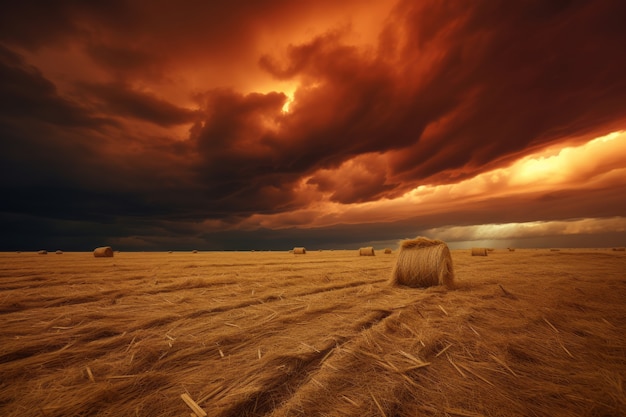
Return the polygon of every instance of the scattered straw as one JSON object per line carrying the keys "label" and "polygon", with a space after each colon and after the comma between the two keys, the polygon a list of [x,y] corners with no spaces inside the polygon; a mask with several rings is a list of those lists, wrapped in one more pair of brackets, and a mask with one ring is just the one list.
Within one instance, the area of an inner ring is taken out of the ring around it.
{"label": "scattered straw", "polygon": [[342,395],[341,398],[342,398],[346,401],[353,405],[353,406],[358,407],[359,405],[354,401],[348,397],[344,395]]}
{"label": "scattered straw", "polygon": [[500,284],[498,284],[500,288],[506,297],[517,300],[517,297],[513,294],[511,293],[507,290]]}
{"label": "scattered straw", "polygon": [[387,417],[382,407],[378,401],[375,397],[373,393],[370,390],[370,395],[377,407],[383,417]]}
{"label": "scattered straw", "polygon": [[557,333],[559,333],[559,330],[546,319],[548,318],[543,317],[543,320]]}
{"label": "scattered straw", "polygon": [[189,406],[198,417],[205,417],[208,415],[207,414],[188,394],[184,393],[181,396],[182,400]]}
{"label": "scattered straw", "polygon": [[574,359],[574,357],[569,350],[565,347],[563,343],[559,340],[559,343],[562,348],[568,355],[569,356],[573,359]]}
{"label": "scattered straw", "polygon": [[494,355],[491,355],[489,356],[499,364],[509,371],[513,376],[518,377],[518,375],[502,360]]}
{"label": "scattered straw", "polygon": [[93,374],[92,371],[88,365],[86,368],[87,375],[90,380],[90,381],[95,383],[96,382]]}
{"label": "scattered straw", "polygon": [[413,362],[418,366],[416,367],[422,367],[430,365],[430,363],[425,362],[417,358],[413,355],[407,352],[400,350],[399,353]]}
{"label": "scattered straw", "polygon": [[435,357],[438,357],[448,350],[449,348],[453,346],[453,344],[451,343],[449,344],[435,355]]}
{"label": "scattered straw", "polygon": [[457,416],[466,417],[484,417],[484,415],[483,414],[475,413],[464,410],[446,407],[444,410],[446,413]]}
{"label": "scattered straw", "polygon": [[446,355],[446,356],[448,360],[459,373],[463,378],[467,378],[467,377],[463,372],[454,362],[451,357],[447,354]]}
{"label": "scattered straw", "polygon": [[467,366],[460,363],[457,365],[469,373],[473,375],[489,385],[494,386],[496,386],[495,385],[485,378],[483,377]]}
{"label": "scattered straw", "polygon": [[301,342],[299,343],[306,347],[316,352],[317,353],[321,353],[321,351],[316,348],[315,347],[310,345],[303,342]]}

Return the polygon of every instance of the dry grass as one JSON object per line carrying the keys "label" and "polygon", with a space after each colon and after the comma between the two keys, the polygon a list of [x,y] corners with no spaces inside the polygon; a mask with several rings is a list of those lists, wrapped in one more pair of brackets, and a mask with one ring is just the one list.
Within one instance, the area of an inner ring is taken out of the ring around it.
{"label": "dry grass", "polygon": [[548,251],[518,250],[514,252],[500,251],[479,259],[469,257],[466,251],[452,251],[457,283],[457,290],[396,288],[387,283],[397,255],[375,257],[365,262],[354,259],[354,251],[324,251],[297,258],[284,252],[173,254],[123,253],[107,259],[95,259],[91,253],[67,253],[57,257],[42,257],[34,253],[0,253],[0,376],[0,416],[187,416],[191,415],[234,416],[626,416],[624,381],[626,377],[626,257],[621,251]]}

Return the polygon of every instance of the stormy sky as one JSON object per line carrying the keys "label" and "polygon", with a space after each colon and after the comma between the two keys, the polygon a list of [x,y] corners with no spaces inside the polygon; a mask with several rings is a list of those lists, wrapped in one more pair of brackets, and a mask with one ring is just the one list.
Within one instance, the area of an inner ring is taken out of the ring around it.
{"label": "stormy sky", "polygon": [[0,250],[88,250],[107,244],[121,250],[229,250],[311,248],[357,248],[365,245],[392,246],[400,239],[421,235],[445,240],[453,248],[486,245],[496,247],[609,247],[626,245],[626,1],[612,0],[345,1],[315,0],[162,1],[146,0],[95,2],[61,0],[52,2],[13,2],[0,12]]}

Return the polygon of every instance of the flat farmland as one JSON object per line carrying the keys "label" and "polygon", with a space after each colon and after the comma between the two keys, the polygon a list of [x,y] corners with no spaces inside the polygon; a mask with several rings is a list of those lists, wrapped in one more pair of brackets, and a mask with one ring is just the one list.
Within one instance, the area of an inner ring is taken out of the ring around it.
{"label": "flat farmland", "polygon": [[116,253],[113,258],[94,258],[91,253],[0,253],[0,415],[5,416],[336,416],[626,416],[626,254],[605,249],[515,250],[497,249],[485,257],[471,256],[469,250],[452,250],[457,288],[407,288],[388,284],[397,253],[359,256],[357,251],[310,251],[301,256],[283,252]]}

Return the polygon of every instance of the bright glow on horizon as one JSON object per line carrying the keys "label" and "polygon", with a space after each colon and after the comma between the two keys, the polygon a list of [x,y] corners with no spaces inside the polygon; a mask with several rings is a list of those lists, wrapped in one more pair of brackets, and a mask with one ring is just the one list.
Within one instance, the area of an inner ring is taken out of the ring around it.
{"label": "bright glow on horizon", "polygon": [[[288,213],[264,215],[255,214],[233,228],[251,230],[262,228],[277,229],[294,227],[305,228],[327,227],[339,224],[368,224],[400,221],[422,215],[438,216],[443,219],[454,206],[479,207],[494,199],[502,199],[532,195],[557,189],[579,191],[598,187],[605,183],[626,184],[626,132],[621,131],[597,138],[579,146],[563,148],[559,151],[547,150],[521,158],[507,167],[494,169],[458,183],[438,185],[420,185],[400,197],[360,203],[344,204],[330,200],[330,194],[317,191],[317,187],[307,183],[307,178],[303,179],[298,189],[312,204],[305,208]],[[533,224],[522,224],[512,223],[475,229],[475,233],[497,236],[513,234],[513,229],[532,228]],[[582,233],[582,229],[557,228],[557,234]],[[335,175],[341,176],[339,167]],[[345,166],[352,168],[349,162]]]}
{"label": "bright glow on horizon", "polygon": [[429,229],[424,232],[428,235],[446,241],[469,241],[490,240],[495,241],[533,237],[561,235],[589,234],[626,231],[626,217],[612,217],[610,218],[591,218],[561,221],[538,221],[519,223],[493,224],[487,224],[467,226],[454,226]]}

